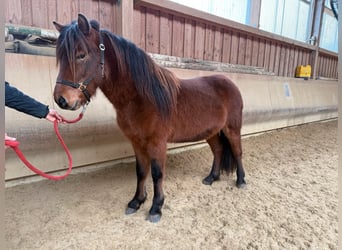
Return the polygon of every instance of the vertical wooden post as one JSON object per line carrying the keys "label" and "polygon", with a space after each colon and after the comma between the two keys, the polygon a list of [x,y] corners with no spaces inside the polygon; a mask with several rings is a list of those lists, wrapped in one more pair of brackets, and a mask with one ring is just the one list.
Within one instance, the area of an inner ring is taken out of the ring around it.
{"label": "vertical wooden post", "polygon": [[316,0],[318,1],[314,1],[315,6],[314,7],[313,20],[310,39],[314,38],[314,42],[315,50],[312,51],[310,57],[310,63],[312,71],[312,78],[315,79],[318,77],[317,67],[319,51],[319,44],[321,31],[322,21],[324,10],[324,5],[325,1],[323,0]]}
{"label": "vertical wooden post", "polygon": [[121,36],[122,36],[127,39],[132,41],[133,39],[133,15],[134,1],[132,0],[117,0],[116,7],[116,12],[117,20],[115,20],[116,24],[116,33]]}

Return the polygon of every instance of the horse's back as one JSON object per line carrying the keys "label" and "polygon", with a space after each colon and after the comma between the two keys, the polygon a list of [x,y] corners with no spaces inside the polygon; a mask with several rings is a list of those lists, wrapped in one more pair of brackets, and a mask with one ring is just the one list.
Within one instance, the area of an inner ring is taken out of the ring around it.
{"label": "horse's back", "polygon": [[179,98],[184,98],[183,96],[189,95],[190,96],[197,95],[203,98],[202,100],[203,102],[208,101],[219,102],[227,107],[238,108],[240,105],[242,109],[243,102],[241,94],[237,86],[230,79],[225,76],[221,74],[216,75],[204,76],[188,79],[181,80],[180,89],[180,93]]}

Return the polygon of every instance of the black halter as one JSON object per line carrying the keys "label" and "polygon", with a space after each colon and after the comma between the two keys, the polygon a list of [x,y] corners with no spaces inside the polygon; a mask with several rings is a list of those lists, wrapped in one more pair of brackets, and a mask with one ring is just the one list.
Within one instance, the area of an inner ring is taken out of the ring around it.
{"label": "black halter", "polygon": [[[84,95],[89,103],[90,101],[90,95],[87,89],[88,84],[89,84],[93,77],[89,77],[89,78],[81,82],[77,83],[62,79],[57,79],[56,82],[57,83],[72,87],[73,88],[79,89]],[[104,77],[104,56],[105,46],[103,42],[103,38],[101,34],[101,31],[99,31],[100,37],[100,42],[99,46],[100,52],[100,57],[101,73],[103,79]]]}

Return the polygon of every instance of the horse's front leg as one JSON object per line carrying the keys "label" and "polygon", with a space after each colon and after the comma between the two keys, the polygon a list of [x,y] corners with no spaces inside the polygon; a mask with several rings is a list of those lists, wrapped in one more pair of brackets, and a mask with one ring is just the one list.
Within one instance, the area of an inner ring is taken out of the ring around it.
{"label": "horse's front leg", "polygon": [[163,159],[152,159],[151,164],[151,170],[153,183],[154,193],[153,201],[152,206],[149,212],[149,220],[154,223],[158,222],[161,218],[162,213],[161,210],[164,203],[163,181],[165,174],[165,158],[161,158]]}
{"label": "horse's front leg", "polygon": [[134,213],[140,208],[141,204],[145,202],[147,195],[145,184],[146,179],[148,175],[150,167],[150,160],[147,155],[143,154],[141,151],[136,148],[135,147],[136,161],[136,167],[137,185],[135,194],[133,198],[128,204],[128,206],[126,210],[126,214],[130,214]]}

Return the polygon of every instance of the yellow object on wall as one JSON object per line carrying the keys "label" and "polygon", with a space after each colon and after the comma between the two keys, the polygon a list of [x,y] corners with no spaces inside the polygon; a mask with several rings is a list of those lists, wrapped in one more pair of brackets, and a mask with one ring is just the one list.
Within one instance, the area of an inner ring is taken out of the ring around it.
{"label": "yellow object on wall", "polygon": [[296,67],[296,72],[295,76],[299,78],[303,78],[307,79],[311,77],[311,65],[305,65],[307,66],[301,65]]}

